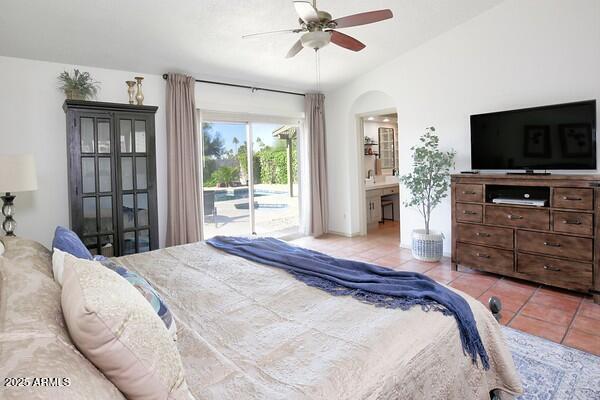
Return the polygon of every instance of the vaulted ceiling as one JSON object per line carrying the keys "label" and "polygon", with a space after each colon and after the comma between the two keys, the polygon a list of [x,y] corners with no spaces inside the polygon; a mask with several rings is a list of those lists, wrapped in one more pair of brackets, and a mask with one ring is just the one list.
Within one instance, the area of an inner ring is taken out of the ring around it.
{"label": "vaulted ceiling", "polygon": [[[0,55],[158,74],[171,71],[185,72],[204,79],[217,79],[301,90],[315,89],[315,53],[306,49],[292,59],[286,59],[285,55],[299,35],[287,34],[242,40],[244,34],[298,27],[298,19],[291,0],[93,0],[3,0],[0,9]],[[390,8],[394,14],[393,19],[374,24],[344,29],[344,33],[354,36],[368,46],[362,52],[354,53],[331,44],[320,51],[321,79],[323,89],[331,89],[405,52],[493,7],[503,0],[317,0],[317,8],[330,12],[334,18],[371,10]]]}

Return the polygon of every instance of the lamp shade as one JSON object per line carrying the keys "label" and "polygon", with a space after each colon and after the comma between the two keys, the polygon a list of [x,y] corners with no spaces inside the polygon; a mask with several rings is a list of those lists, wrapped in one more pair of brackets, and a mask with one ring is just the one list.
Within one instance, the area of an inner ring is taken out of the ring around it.
{"label": "lamp shade", "polygon": [[32,191],[37,190],[37,180],[35,164],[33,156],[29,154],[25,155],[0,155],[0,193],[9,192],[15,192]]}

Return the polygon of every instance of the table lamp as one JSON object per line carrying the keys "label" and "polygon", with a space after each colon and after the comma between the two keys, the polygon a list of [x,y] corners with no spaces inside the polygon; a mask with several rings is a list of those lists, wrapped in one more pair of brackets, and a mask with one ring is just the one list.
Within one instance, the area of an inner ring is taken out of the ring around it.
{"label": "table lamp", "polygon": [[37,181],[34,157],[28,154],[26,155],[0,155],[0,193],[6,193],[0,197],[3,201],[2,212],[5,218],[2,227],[7,236],[14,236],[14,231],[16,227],[16,223],[13,217],[15,208],[13,202],[16,196],[11,193],[18,192],[33,191],[37,190]]}

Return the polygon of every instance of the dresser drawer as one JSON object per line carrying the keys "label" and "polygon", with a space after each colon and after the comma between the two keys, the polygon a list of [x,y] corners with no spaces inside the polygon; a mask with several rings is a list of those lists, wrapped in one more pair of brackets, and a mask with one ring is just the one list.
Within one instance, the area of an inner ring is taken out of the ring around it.
{"label": "dresser drawer", "polygon": [[457,239],[461,242],[467,242],[500,247],[512,250],[514,248],[513,231],[511,228],[505,228],[493,227],[482,225],[462,224],[458,224],[458,234]]}
{"label": "dresser drawer", "polygon": [[381,189],[367,189],[366,192],[366,197],[368,198],[381,197],[383,194],[383,190]]}
{"label": "dresser drawer", "polygon": [[456,203],[456,221],[473,222],[477,222],[481,223],[483,219],[483,206],[481,205],[474,204]]}
{"label": "dresser drawer", "polygon": [[593,210],[593,189],[583,188],[553,188],[552,207],[559,208]]}
{"label": "dresser drawer", "polygon": [[593,235],[593,214],[572,212],[554,211],[553,214],[553,230],[557,232],[574,233],[576,234]]}
{"label": "dresser drawer", "polygon": [[517,269],[519,273],[528,275],[533,280],[550,285],[579,290],[588,291],[592,286],[592,264],[572,261],[559,260],[554,258],[523,254],[518,254]]}
{"label": "dresser drawer", "polygon": [[589,238],[585,238],[555,234],[523,231],[517,231],[517,246],[518,250],[575,259],[578,260],[591,261],[593,258],[593,240]]}
{"label": "dresser drawer", "polygon": [[400,193],[399,192],[399,187],[393,187],[389,188],[384,188],[383,191],[383,195],[387,195]]}
{"label": "dresser drawer", "polygon": [[544,209],[522,208],[516,207],[490,206],[486,206],[485,224],[499,225],[535,229],[548,230],[550,226],[549,209]]}
{"label": "dresser drawer", "polygon": [[483,185],[477,184],[456,184],[456,201],[475,202],[483,202]]}
{"label": "dresser drawer", "polygon": [[481,246],[462,243],[457,243],[457,263],[466,267],[478,269],[490,272],[501,273],[513,273],[513,252],[508,250],[502,250]]}

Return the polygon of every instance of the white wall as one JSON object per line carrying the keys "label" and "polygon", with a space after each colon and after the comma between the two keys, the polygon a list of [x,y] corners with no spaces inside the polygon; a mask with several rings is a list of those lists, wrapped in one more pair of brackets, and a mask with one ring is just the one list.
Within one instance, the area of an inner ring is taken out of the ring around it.
{"label": "white wall", "polygon": [[[160,107],[156,116],[157,174],[159,217],[159,226],[164,227],[166,216],[166,169],[159,166],[166,165],[166,147],[164,93],[164,81],[160,76],[128,72],[4,57],[0,57],[0,154],[33,153],[36,161],[38,178],[38,188],[37,192],[17,193],[16,206],[17,235],[40,241],[47,246],[51,244],[54,228],[58,225],[69,226],[66,138],[65,115],[62,109],[65,96],[58,88],[57,76],[65,69],[70,71],[74,68],[90,72],[95,79],[101,82],[101,89],[97,100],[101,101],[126,103],[128,99],[125,81],[137,76],[144,76],[143,89],[146,104]],[[165,229],[160,229],[161,243],[164,243]]]}
{"label": "white wall", "polygon": [[238,114],[253,114],[261,116],[271,116],[289,118],[296,118],[300,119],[304,118],[304,97],[300,96],[262,91],[259,90],[254,92],[250,90],[232,87],[221,86],[209,84],[198,83],[196,86],[196,105],[198,109],[205,111],[211,111]]}
{"label": "white wall", "polygon": [[[411,166],[410,149],[427,126],[435,126],[443,149],[453,148],[457,151],[456,170],[465,170],[470,168],[469,129],[469,115],[489,111],[600,98],[600,0],[507,0],[498,6],[355,80],[338,90],[326,94],[326,109],[328,137],[328,155],[334,154],[328,161],[329,182],[335,182],[330,188],[330,229],[350,235],[359,231],[359,203],[354,199],[359,195],[355,169],[357,145],[355,138],[355,103],[367,93],[382,92],[390,96],[398,112],[400,173],[407,173]],[[433,213],[431,226],[444,232],[446,238],[445,249],[450,250],[450,204],[447,198]],[[402,246],[410,246],[410,231],[422,225],[422,219],[416,210],[401,209]],[[371,108],[376,109],[381,106],[372,101]]]}
{"label": "white wall", "polygon": [[[143,84],[145,104],[159,106],[156,118],[157,182],[160,244],[164,246],[166,233],[167,185],[165,100],[165,82],[161,76],[140,73],[61,64],[6,57],[0,57],[0,154],[33,153],[37,164],[38,190],[34,192],[17,194],[16,207],[17,234],[40,242],[50,247],[54,230],[57,225],[68,226],[69,220],[65,115],[62,109],[64,95],[58,89],[57,77],[63,70],[76,68],[90,72],[95,79],[101,82],[101,89],[97,100],[101,101],[126,103],[128,99],[125,81],[137,75],[146,77]],[[197,107],[211,110],[245,112],[271,115],[301,117],[303,113],[303,97],[260,92],[203,84],[198,84],[196,88]]]}

